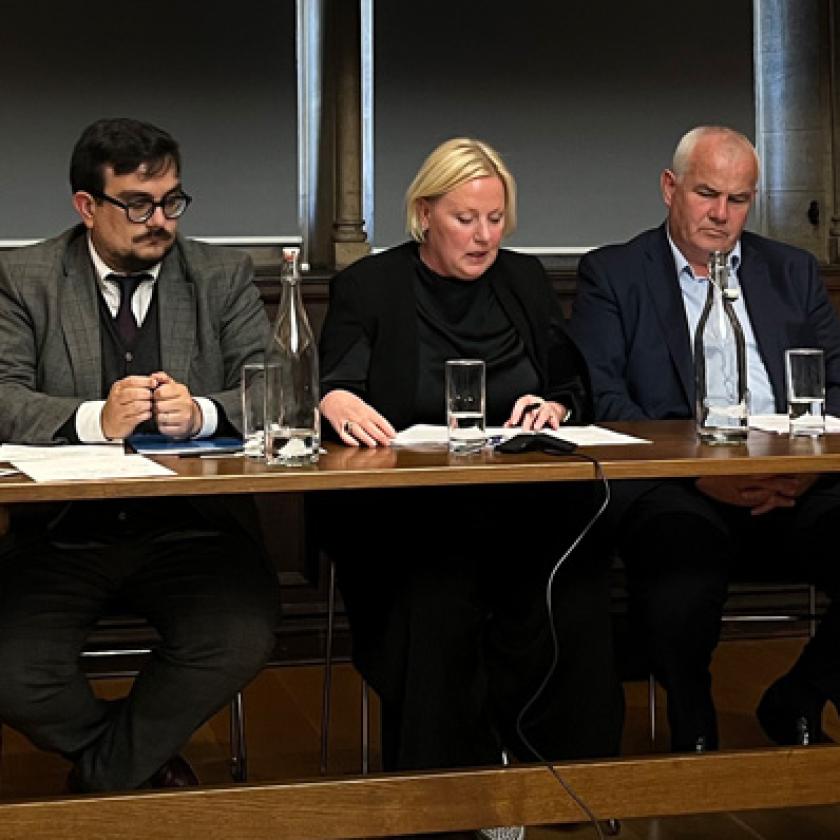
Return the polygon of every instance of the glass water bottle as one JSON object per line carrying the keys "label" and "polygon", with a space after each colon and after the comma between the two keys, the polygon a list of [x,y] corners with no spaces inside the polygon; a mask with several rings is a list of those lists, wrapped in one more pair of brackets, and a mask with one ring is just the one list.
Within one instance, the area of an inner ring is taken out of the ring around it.
{"label": "glass water bottle", "polygon": [[729,256],[726,252],[716,251],[710,254],[707,298],[694,337],[695,396],[697,434],[703,442],[715,445],[729,445],[745,443],[748,431],[748,398],[746,348],[743,330],[734,308],[734,302],[738,296],[738,290],[729,286]]}
{"label": "glass water bottle", "polygon": [[267,463],[286,466],[297,466],[317,462],[320,449],[319,374],[317,346],[303,303],[300,280],[298,248],[284,248],[281,275],[282,292],[272,335],[266,353],[265,436],[265,457]]}

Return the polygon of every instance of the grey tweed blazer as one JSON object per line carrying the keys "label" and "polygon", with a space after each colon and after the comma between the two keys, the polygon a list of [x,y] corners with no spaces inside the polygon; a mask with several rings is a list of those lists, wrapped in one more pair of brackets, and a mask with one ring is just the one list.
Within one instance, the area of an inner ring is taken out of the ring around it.
{"label": "grey tweed blazer", "polygon": [[[98,293],[83,226],[79,225],[46,242],[0,254],[0,442],[35,443],[49,441],[83,401],[103,398]],[[248,255],[180,238],[164,259],[157,283],[162,368],[176,380],[187,385],[193,395],[210,397],[222,406],[229,421],[238,428],[242,425],[238,391],[241,364],[261,360],[268,335],[268,323],[253,277],[253,268]]]}

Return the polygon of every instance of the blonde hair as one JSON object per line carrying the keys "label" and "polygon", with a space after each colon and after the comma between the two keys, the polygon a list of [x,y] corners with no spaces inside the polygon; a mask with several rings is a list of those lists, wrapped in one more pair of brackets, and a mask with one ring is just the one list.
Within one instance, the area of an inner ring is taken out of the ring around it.
{"label": "blonde hair", "polygon": [[497,151],[484,142],[469,138],[453,138],[439,145],[426,159],[415,176],[406,193],[406,230],[415,241],[423,243],[425,236],[422,224],[420,203],[424,200],[434,200],[467,182],[482,177],[498,177],[502,182],[505,192],[505,211],[503,235],[511,233],[516,228],[516,183]]}

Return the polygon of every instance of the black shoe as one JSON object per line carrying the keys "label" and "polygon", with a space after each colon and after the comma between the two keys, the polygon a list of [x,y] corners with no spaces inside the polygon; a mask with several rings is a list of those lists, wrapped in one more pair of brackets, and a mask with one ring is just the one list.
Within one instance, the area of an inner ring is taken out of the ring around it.
{"label": "black shoe", "polygon": [[[176,755],[168,761],[145,782],[140,787],[146,789],[175,788],[196,786],[200,784],[197,776],[187,761],[181,755]],[[65,792],[73,794],[80,794],[92,792],[90,788],[83,782],[78,767],[74,766],[70,771],[65,782]]]}
{"label": "black shoe", "polygon": [[786,675],[775,682],[766,690],[756,710],[758,720],[767,736],[775,743],[782,746],[804,746],[832,742],[821,728],[821,720],[823,703],[808,695],[808,689],[801,686],[791,677]]}
{"label": "black shoe", "polygon": [[181,755],[175,755],[153,774],[141,787],[146,788],[176,788],[196,786],[200,784],[199,779],[190,765]]}

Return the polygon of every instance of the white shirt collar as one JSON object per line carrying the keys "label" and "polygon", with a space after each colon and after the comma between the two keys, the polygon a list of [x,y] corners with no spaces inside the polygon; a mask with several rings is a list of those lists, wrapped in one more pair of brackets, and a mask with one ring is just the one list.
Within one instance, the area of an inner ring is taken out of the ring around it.
{"label": "white shirt collar", "polygon": [[[693,279],[707,279],[695,277],[693,270],[685,257],[676,245],[671,237],[669,228],[666,223],[666,233],[676,266],[678,278],[685,275]],[[729,255],[729,262],[730,270],[734,275],[739,267],[741,259],[741,244],[739,238]]]}
{"label": "white shirt collar", "polygon": [[[111,274],[125,275],[125,272],[117,272],[110,268],[102,259],[96,250],[91,238],[90,231],[87,234],[87,242],[90,255],[93,263],[97,278],[101,285],[107,276]],[[156,281],[161,269],[162,263],[159,262],[143,271],[152,276],[152,279]]]}

